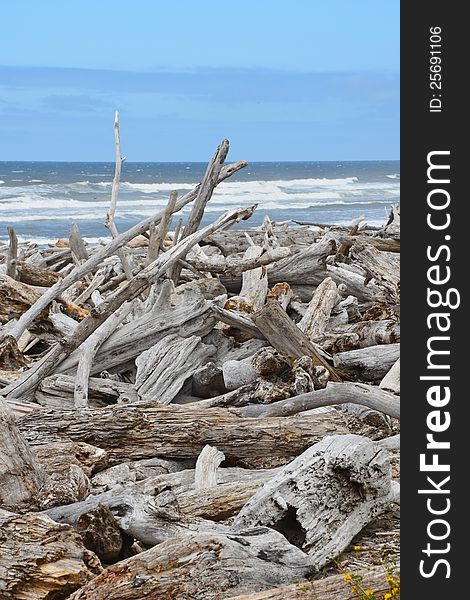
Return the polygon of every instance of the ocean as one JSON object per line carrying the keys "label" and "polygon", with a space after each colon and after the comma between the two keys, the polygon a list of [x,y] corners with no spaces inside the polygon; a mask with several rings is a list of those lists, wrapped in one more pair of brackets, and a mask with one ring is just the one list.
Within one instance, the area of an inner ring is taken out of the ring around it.
{"label": "ocean", "polygon": [[[337,224],[345,224],[362,214],[369,225],[380,225],[385,222],[391,205],[399,201],[400,193],[399,161],[360,161],[350,162],[328,162],[254,162],[218,186],[206,210],[203,224],[215,219],[227,209],[258,203],[257,210],[246,226],[260,226],[266,213],[275,221],[293,220]],[[91,243],[110,236],[103,222],[109,205],[114,168],[114,163],[56,162],[0,162],[0,240],[7,239],[7,226],[12,225],[21,241],[32,240],[42,243],[54,242],[59,238],[67,238],[72,222],[77,223],[84,238]],[[124,162],[116,218],[117,230],[122,231],[167,205],[169,191],[176,189],[183,195],[198,182],[204,174],[206,163],[151,163]],[[179,214],[184,218],[189,214],[190,204]]]}

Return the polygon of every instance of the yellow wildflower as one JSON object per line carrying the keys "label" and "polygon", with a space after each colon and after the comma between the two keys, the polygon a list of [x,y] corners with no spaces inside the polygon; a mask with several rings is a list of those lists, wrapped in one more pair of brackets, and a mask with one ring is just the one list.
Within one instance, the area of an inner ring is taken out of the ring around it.
{"label": "yellow wildflower", "polygon": [[357,589],[353,587],[352,589],[351,587],[351,592],[354,593],[358,592],[357,591]]}
{"label": "yellow wildflower", "polygon": [[374,591],[370,589],[368,589],[365,591],[365,595],[369,597],[373,596],[374,595]]}
{"label": "yellow wildflower", "polygon": [[352,578],[351,574],[346,574],[344,576],[343,575],[344,581],[348,582],[352,580]]}
{"label": "yellow wildflower", "polygon": [[384,600],[390,600],[392,598],[392,594],[388,592],[384,595]]}
{"label": "yellow wildflower", "polygon": [[356,551],[360,551],[361,550],[361,546],[359,545],[357,545],[352,548]]}

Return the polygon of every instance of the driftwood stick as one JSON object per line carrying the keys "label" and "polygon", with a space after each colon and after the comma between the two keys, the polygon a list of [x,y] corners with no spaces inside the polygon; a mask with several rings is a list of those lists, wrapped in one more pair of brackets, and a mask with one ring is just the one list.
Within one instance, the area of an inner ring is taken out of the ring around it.
{"label": "driftwood stick", "polygon": [[215,231],[228,224],[232,224],[241,219],[249,218],[257,206],[253,206],[245,209],[239,209],[227,212],[213,223],[186,238],[165,253],[131,280],[128,284],[98,306],[76,328],[73,335],[66,338],[55,346],[51,350],[42,360],[37,363],[15,382],[1,390],[2,395],[6,396],[17,397],[23,396],[23,400],[34,391],[41,380],[48,375],[74,350],[78,347],[112,314],[125,302],[134,299],[171,267],[196,244]]}
{"label": "driftwood stick", "polygon": [[217,485],[217,469],[223,460],[225,460],[225,455],[216,448],[207,444],[201,452],[196,462],[194,486],[196,490],[204,489],[213,487]]}
{"label": "driftwood stick", "polygon": [[[125,159],[124,157],[121,157],[119,127],[119,112],[115,110],[114,128],[115,148],[116,152],[115,171],[112,185],[111,200],[110,207],[107,213],[105,223],[106,226],[110,231],[114,239],[118,237],[118,231],[115,222],[115,216],[120,184],[122,165]],[[124,248],[120,247],[117,252],[127,279],[130,280],[133,276],[131,267],[125,254]]]}
{"label": "driftwood stick", "polygon": [[[206,170],[199,189],[192,209],[182,233],[182,240],[197,231],[202,220],[205,208],[211,198],[216,185],[225,159],[228,153],[229,147],[228,139],[224,139],[218,147]],[[171,277],[176,285],[182,268],[182,264],[176,264],[172,270]]]}
{"label": "driftwood stick", "polygon": [[70,230],[69,239],[70,250],[75,264],[79,265],[88,260],[89,256],[78,226],[76,223],[73,223]]}
{"label": "driftwood stick", "polygon": [[310,355],[315,365],[324,367],[329,371],[331,380],[340,381],[340,378],[332,366],[328,364],[318,352],[313,344],[295,324],[291,320],[277,301],[271,299],[263,308],[253,315],[252,319],[257,327],[271,344],[274,347],[282,354],[290,359],[295,359]]}
{"label": "driftwood stick", "polygon": [[213,304],[212,311],[218,320],[226,324],[249,334],[253,337],[261,339],[265,339],[265,337],[262,333],[249,317],[245,316],[239,312],[223,309]]}
{"label": "driftwood stick", "polygon": [[6,274],[12,278],[16,280],[18,277],[17,263],[18,259],[18,242],[16,234],[12,227],[8,227],[9,245],[7,259]]}
{"label": "driftwood stick", "polygon": [[[166,209],[162,220],[158,229],[157,234],[155,238],[155,259],[158,257],[160,250],[163,245],[166,236],[171,222],[172,216],[175,211],[175,208],[178,196],[177,191],[171,191]],[[150,244],[149,246],[149,255],[150,253]],[[151,262],[149,259],[149,263]]]}
{"label": "driftwood stick", "polygon": [[77,409],[88,407],[88,382],[93,361],[98,349],[129,313],[132,308],[132,302],[126,302],[119,308],[99,327],[86,339],[81,348],[81,357],[79,361],[76,375],[74,393],[74,404]]}
{"label": "driftwood stick", "polygon": [[[18,340],[21,335],[41,312],[56,298],[73,284],[98,267],[104,259],[115,254],[119,248],[137,236],[147,231],[151,222],[160,223],[166,211],[162,210],[140,222],[115,238],[102,248],[93,254],[88,260],[50,288],[30,309],[26,311],[8,332],[4,331],[0,332],[0,343],[8,335]],[[224,166],[219,173],[218,183],[220,183],[247,165],[246,160]],[[178,200],[175,208],[175,212],[180,210],[197,196],[200,185],[199,185]]]}
{"label": "driftwood stick", "polygon": [[398,419],[400,418],[400,398],[373,385],[345,382],[339,383],[329,382],[326,388],[303,394],[267,405],[250,405],[232,410],[242,417],[254,417],[259,418],[291,415],[318,407],[348,403],[357,404],[382,412]]}

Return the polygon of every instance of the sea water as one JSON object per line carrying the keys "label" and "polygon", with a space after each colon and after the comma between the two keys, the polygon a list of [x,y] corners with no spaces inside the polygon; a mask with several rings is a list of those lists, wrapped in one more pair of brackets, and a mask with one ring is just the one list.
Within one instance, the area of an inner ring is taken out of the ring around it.
{"label": "sea water", "polygon": [[[400,201],[399,161],[328,162],[254,162],[219,185],[206,209],[203,224],[210,222],[228,209],[258,204],[258,208],[246,226],[254,227],[261,224],[265,215],[279,223],[287,220],[339,224],[347,224],[362,214],[369,225],[381,225],[386,221],[391,205]],[[52,162],[0,162],[0,240],[7,239],[7,226],[13,225],[20,241],[33,240],[44,243],[67,237],[72,223],[77,223],[84,238],[91,242],[108,237],[109,233],[103,224],[110,201],[114,167],[114,163]],[[123,231],[139,221],[165,207],[170,191],[176,189],[182,196],[203,178],[206,163],[150,163],[124,162],[116,215],[117,230]],[[191,203],[179,215],[185,219],[191,208]]]}

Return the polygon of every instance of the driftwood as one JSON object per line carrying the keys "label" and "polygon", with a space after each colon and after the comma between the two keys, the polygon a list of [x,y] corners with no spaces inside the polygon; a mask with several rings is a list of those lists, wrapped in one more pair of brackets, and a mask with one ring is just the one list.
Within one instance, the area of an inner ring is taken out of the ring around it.
{"label": "driftwood", "polygon": [[396,491],[392,484],[390,466],[386,452],[378,449],[376,445],[367,438],[354,435],[330,436],[314,445],[287,465],[259,490],[239,513],[234,522],[235,527],[253,527],[266,525],[281,531],[289,541],[309,554],[314,570],[318,570],[343,550],[360,530],[365,525],[390,502],[395,500]]}
{"label": "driftwood", "polygon": [[[274,588],[270,590],[240,595],[231,597],[231,600],[305,600],[309,597],[328,600],[350,600],[353,598],[351,590],[353,586],[350,581],[346,581],[344,575],[334,575],[321,579],[311,579],[307,581],[300,581],[290,585]],[[383,597],[390,589],[389,583],[386,581],[387,575],[383,567],[372,567],[368,569],[358,569],[355,573],[361,580],[361,587],[365,590],[372,590],[377,597]]]}
{"label": "driftwood", "polygon": [[334,356],[334,366],[343,374],[348,374],[348,378],[369,381],[380,381],[391,368],[398,359],[400,352],[400,344],[385,344],[339,353]]}
{"label": "driftwood", "polygon": [[30,448],[23,435],[18,429],[15,417],[8,406],[0,398],[0,508],[18,510],[31,506],[37,505],[39,495],[41,490],[47,483],[47,475]]}
{"label": "driftwood", "polygon": [[293,415],[303,411],[325,406],[348,403],[357,404],[382,412],[396,418],[400,417],[400,400],[394,395],[375,386],[348,382],[339,383],[329,382],[325,388],[267,405],[251,405],[235,409],[240,416],[257,418]]}
{"label": "driftwood", "polygon": [[291,359],[301,358],[306,355],[312,358],[314,364],[325,367],[328,371],[332,380],[339,381],[340,379],[332,366],[328,364],[309,340],[302,332],[299,328],[294,325],[280,305],[276,301],[272,300],[259,311],[253,315],[253,320],[258,328],[274,347],[285,356]]}
{"label": "driftwood", "polygon": [[29,514],[20,516],[0,510],[1,539],[0,548],[0,596],[6,600],[22,598],[26,599],[45,600],[52,598],[63,598],[88,582],[102,571],[102,567],[96,555],[85,548],[81,536],[68,525],[58,524],[46,516]]}
{"label": "driftwood", "polygon": [[60,412],[41,409],[23,417],[18,425],[30,444],[42,444],[59,441],[83,441],[108,451],[111,462],[157,456],[173,458],[186,458],[197,457],[206,444],[215,445],[229,459],[263,457],[291,457],[325,436],[339,430],[345,432],[341,415],[329,414],[303,418],[244,419],[234,415],[225,409],[206,409],[198,414],[197,409],[179,406],[163,406],[152,403],[138,403],[94,409],[78,414],[74,411],[64,410]]}
{"label": "driftwood", "polygon": [[[166,207],[119,235],[115,219],[122,163],[117,116],[115,120],[116,166],[107,221],[113,239],[87,245],[74,224],[68,237],[47,248],[16,240],[0,246],[0,411],[0,505],[0,521],[9,523],[0,534],[0,546],[1,598],[220,598],[267,593],[267,597],[296,597],[296,584],[310,590],[308,576],[324,577],[321,568],[339,555],[375,514],[390,509],[400,498],[387,461],[390,452],[394,478],[399,476],[399,435],[376,442],[350,431],[378,439],[396,431],[399,414],[399,207],[394,207],[385,229],[364,227],[360,216],[347,227],[330,227],[322,231],[275,222],[265,215],[261,228],[228,228],[253,214],[255,207],[234,210],[202,227],[207,205],[216,186],[247,163],[224,165],[229,143],[224,140],[209,163],[200,184],[180,198],[172,191]],[[341,590],[334,577],[318,583],[324,597]],[[194,199],[193,209],[169,232],[172,216]],[[101,573],[99,559],[111,566]],[[24,514],[28,510],[42,510],[39,515]]]}
{"label": "driftwood", "polygon": [[379,386],[381,389],[389,391],[395,394],[400,394],[400,360],[399,357],[394,364],[383,378]]}
{"label": "driftwood", "polygon": [[209,600],[217,600],[256,589],[266,589],[278,584],[295,581],[306,577],[311,571],[308,556],[287,542],[282,535],[267,528],[260,528],[226,535],[191,533],[173,538],[147,551],[109,568],[91,582],[70,596],[70,600],[139,600],[144,597],[153,600],[161,598],[203,598]]}
{"label": "driftwood", "polygon": [[215,347],[202,343],[200,336],[192,336],[185,338],[175,334],[171,334],[164,337],[148,350],[142,352],[136,360],[137,369],[135,386],[139,395],[142,399],[155,399],[162,404],[169,404],[180,390],[186,380],[214,354]]}

